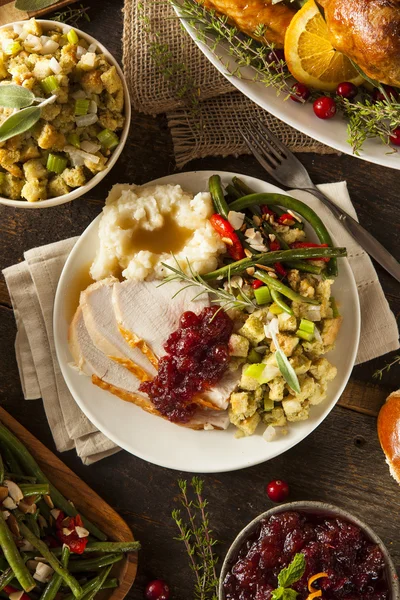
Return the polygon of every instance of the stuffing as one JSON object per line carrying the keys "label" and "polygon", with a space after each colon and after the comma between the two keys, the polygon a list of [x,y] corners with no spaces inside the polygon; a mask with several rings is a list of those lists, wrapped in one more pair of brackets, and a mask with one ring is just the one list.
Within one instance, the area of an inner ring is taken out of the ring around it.
{"label": "stuffing", "polygon": [[245,375],[245,371],[248,365],[245,365],[242,371],[242,373],[239,385],[240,388],[247,391],[253,391],[257,389],[260,385],[258,381],[255,378]]}
{"label": "stuffing", "polygon": [[118,90],[122,89],[122,83],[120,78],[116,70],[115,66],[112,66],[105,72],[101,75],[101,79],[106,89],[109,94],[115,94]]}
{"label": "stuffing", "polygon": [[106,102],[105,104],[108,109],[112,112],[122,112],[124,100],[124,95],[122,87],[120,90],[119,90],[113,95],[107,93],[106,96]]}
{"label": "stuffing", "polygon": [[49,175],[41,160],[37,159],[32,159],[27,161],[23,165],[23,169],[25,178],[29,182],[45,178]]}
{"label": "stuffing", "polygon": [[321,318],[329,318],[333,316],[331,305],[330,306],[331,287],[335,280],[327,279],[319,281],[316,290],[316,298],[321,304]]}
{"label": "stuffing", "polygon": [[298,291],[299,286],[300,282],[300,275],[299,271],[295,269],[292,269],[288,271],[288,281],[290,286],[294,291]]}
{"label": "stuffing", "polygon": [[91,162],[92,161],[86,159],[84,162],[85,167],[91,171],[94,174],[101,171],[105,169],[106,167],[107,158],[104,156],[99,152],[95,153],[100,159],[101,160],[97,163]]}
{"label": "stuffing", "polygon": [[47,198],[46,185],[46,181],[39,181],[39,179],[32,179],[26,182],[22,188],[21,192],[21,196],[29,202],[36,202]]}
{"label": "stuffing", "polygon": [[298,328],[297,321],[296,317],[285,312],[278,315],[278,323],[279,331],[281,332],[290,331],[288,332],[293,332],[297,331]]}
{"label": "stuffing", "polygon": [[316,341],[318,340],[314,340],[311,342],[303,341],[302,344],[303,349],[307,356],[313,360],[319,357],[324,354],[326,350],[322,342]]}
{"label": "stuffing", "polygon": [[42,80],[54,74],[50,66],[50,60],[46,58],[41,58],[43,59],[38,60],[35,65],[33,71],[33,76],[38,80]]}
{"label": "stuffing", "polygon": [[239,417],[241,420],[245,418],[251,417],[257,410],[258,404],[255,394],[246,392],[239,392],[235,393],[232,393],[230,399],[230,404],[231,410],[234,415]]}
{"label": "stuffing", "polygon": [[278,407],[272,409],[272,411],[263,414],[263,420],[265,424],[271,425],[275,427],[283,427],[287,424],[287,420],[283,408]]}
{"label": "stuffing", "polygon": [[32,139],[28,139],[24,145],[22,147],[20,153],[20,160],[21,162],[25,162],[31,159],[40,157],[40,153],[39,149]]}
{"label": "stuffing", "polygon": [[241,335],[236,334],[232,334],[229,341],[229,353],[231,356],[242,357],[247,357],[249,350],[249,340]]}
{"label": "stuffing", "polygon": [[15,177],[19,178],[23,178],[23,173],[21,169],[18,165],[20,158],[20,150],[13,150],[4,148],[0,148],[0,166],[11,174]]}
{"label": "stuffing", "polygon": [[257,346],[261,341],[265,339],[264,326],[262,322],[258,317],[253,314],[249,316],[245,323],[238,332],[240,335],[248,339],[253,346]]}
{"label": "stuffing", "polygon": [[59,150],[63,150],[66,144],[66,140],[64,135],[56,130],[56,128],[52,125],[46,122],[43,126],[39,134],[37,141],[40,148],[44,149]]}
{"label": "stuffing", "polygon": [[289,362],[294,369],[297,375],[301,375],[307,373],[310,369],[312,363],[310,359],[303,354],[299,354],[289,359]]}
{"label": "stuffing", "polygon": [[67,44],[62,47],[59,62],[60,65],[64,74],[69,74],[75,67],[78,61],[76,54],[76,46],[72,44]]}
{"label": "stuffing", "polygon": [[279,401],[283,399],[284,392],[285,386],[285,380],[280,376],[273,379],[267,384],[269,387],[269,399],[275,401]]}
{"label": "stuffing", "polygon": [[257,411],[250,417],[239,421],[235,423],[238,428],[245,436],[249,436],[253,434],[261,420],[261,417]]}
{"label": "stuffing", "polygon": [[307,402],[302,403],[295,399],[287,399],[282,402],[282,406],[286,417],[288,421],[293,422],[307,420],[309,416],[309,407]]}
{"label": "stuffing", "polygon": [[68,185],[65,182],[62,176],[58,175],[49,181],[48,186],[48,193],[49,197],[55,197],[63,195],[69,193],[70,189]]}
{"label": "stuffing", "polygon": [[[288,334],[278,333],[277,338],[280,347],[286,356],[290,357],[298,344],[300,340],[298,337]],[[276,348],[272,341],[270,346],[271,352],[275,352]]]}
{"label": "stuffing", "polygon": [[290,245],[291,244],[295,242],[302,241],[306,240],[306,234],[304,230],[297,228],[292,228],[294,229],[290,229],[286,232],[282,232],[281,236],[286,243]]}
{"label": "stuffing", "polygon": [[63,171],[62,176],[66,184],[72,188],[81,186],[86,183],[86,179],[83,167],[77,167],[69,169],[68,168]]}
{"label": "stuffing", "polygon": [[99,122],[103,127],[112,131],[115,131],[122,128],[124,123],[124,118],[121,114],[117,113],[112,113],[106,110],[107,111],[99,110]]}
{"label": "stuffing", "polygon": [[314,298],[315,296],[315,284],[313,279],[309,278],[305,278],[301,279],[299,286],[298,291],[302,296],[310,298]]}
{"label": "stuffing", "polygon": [[3,195],[9,198],[13,199],[17,199],[21,196],[21,191],[25,183],[23,179],[16,178],[9,173],[7,173],[1,186],[1,190]]}
{"label": "stuffing", "polygon": [[41,109],[41,118],[45,120],[46,121],[52,121],[60,114],[61,110],[61,106],[55,103],[51,104],[49,104],[45,106]]}
{"label": "stuffing", "polygon": [[291,394],[287,397],[288,401],[293,399],[301,403],[303,403],[314,391],[315,384],[315,380],[311,377],[307,375],[300,375],[298,378],[300,386],[300,392],[297,394],[291,390]]}
{"label": "stuffing", "polygon": [[314,389],[313,393],[309,396],[308,400],[311,406],[312,405],[317,405],[321,403],[326,397],[327,393],[327,383],[321,382],[319,383],[315,383]]}
{"label": "stuffing", "polygon": [[88,93],[100,94],[104,90],[104,86],[102,80],[101,75],[99,71],[91,71],[84,74],[81,79],[81,84],[84,90]]}
{"label": "stuffing", "polygon": [[316,380],[321,381],[328,382],[332,380],[336,377],[337,373],[337,368],[330,363],[326,358],[320,358],[315,360],[310,368],[310,372]]}
{"label": "stuffing", "polygon": [[324,345],[330,347],[334,344],[336,339],[339,332],[342,321],[342,317],[341,316],[333,318],[328,318],[323,321],[323,326],[321,335],[323,340]]}

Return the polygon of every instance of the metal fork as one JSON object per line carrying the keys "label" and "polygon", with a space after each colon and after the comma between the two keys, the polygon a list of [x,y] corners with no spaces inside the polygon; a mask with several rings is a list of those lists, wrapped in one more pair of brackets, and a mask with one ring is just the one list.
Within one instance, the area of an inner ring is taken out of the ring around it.
{"label": "metal fork", "polygon": [[400,263],[366,230],[354,219],[322,193],[313,183],[306,169],[302,164],[270,131],[258,118],[255,124],[244,126],[240,132],[252,154],[270,175],[281,184],[287,187],[306,191],[317,197],[333,214],[358,244],[398,281],[400,282]]}

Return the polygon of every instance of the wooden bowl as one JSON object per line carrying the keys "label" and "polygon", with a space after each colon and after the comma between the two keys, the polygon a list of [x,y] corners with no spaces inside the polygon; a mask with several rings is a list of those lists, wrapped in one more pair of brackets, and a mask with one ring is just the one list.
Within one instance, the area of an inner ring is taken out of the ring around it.
{"label": "wooden bowl", "polygon": [[[27,448],[48,478],[67,499],[71,500],[80,513],[84,515],[99,527],[111,541],[127,542],[134,540],[133,535],[127,524],[113,509],[71,470],[0,406],[0,420]],[[122,600],[131,588],[137,572],[137,552],[124,554],[123,559],[114,565],[111,575],[119,579],[119,587],[109,591],[104,590],[101,595],[102,599],[113,600]]]}

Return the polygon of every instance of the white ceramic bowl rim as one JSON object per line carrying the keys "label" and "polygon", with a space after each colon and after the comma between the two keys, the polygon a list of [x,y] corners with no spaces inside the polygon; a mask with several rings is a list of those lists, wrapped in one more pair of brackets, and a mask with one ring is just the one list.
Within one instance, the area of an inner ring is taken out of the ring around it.
{"label": "white ceramic bowl rim", "polygon": [[221,569],[218,594],[219,600],[225,600],[225,595],[223,585],[224,580],[228,570],[236,560],[239,551],[244,543],[256,530],[262,520],[283,512],[292,511],[306,512],[314,514],[325,514],[342,518],[359,527],[370,540],[379,546],[384,556],[386,567],[386,575],[389,586],[391,595],[389,600],[400,600],[400,588],[395,566],[385,545],[381,539],[371,528],[371,527],[346,510],[337,506],[317,501],[298,501],[276,506],[259,515],[254,519],[244,528],[239,533],[228,550]]}
{"label": "white ceramic bowl rim", "polygon": [[[98,184],[110,171],[118,159],[123,149],[126,142],[129,130],[131,118],[131,106],[129,92],[123,72],[117,61],[113,56],[99,41],[83,31],[73,27],[79,36],[96,45],[100,51],[104,54],[111,65],[115,66],[123,84],[124,94],[125,123],[121,134],[119,143],[108,162],[106,169],[98,173],[93,177],[83,186],[76,188],[67,194],[53,198],[36,202],[29,202],[25,200],[14,200],[0,196],[0,204],[11,206],[16,208],[31,209],[48,208],[69,202],[78,198],[85,194]],[[36,19],[38,23],[44,25],[46,30],[50,28],[59,28],[66,32],[73,28],[69,25],[50,20]],[[24,25],[27,21],[18,21],[0,26],[0,31],[11,27],[16,24]]]}

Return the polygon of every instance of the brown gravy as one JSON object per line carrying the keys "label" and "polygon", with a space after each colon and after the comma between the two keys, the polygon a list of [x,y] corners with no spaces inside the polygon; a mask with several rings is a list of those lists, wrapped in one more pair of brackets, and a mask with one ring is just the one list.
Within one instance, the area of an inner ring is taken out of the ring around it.
{"label": "brown gravy", "polygon": [[161,227],[151,231],[145,230],[142,228],[138,229],[133,235],[129,247],[129,252],[137,252],[141,250],[145,250],[156,254],[160,254],[166,252],[178,253],[183,248],[188,240],[194,233],[192,230],[179,226],[173,217],[168,214],[164,216],[164,223]]}
{"label": "brown gravy", "polygon": [[67,319],[71,321],[79,305],[80,293],[95,281],[91,277],[89,272],[92,263],[88,262],[87,264],[83,265],[81,269],[75,274],[74,278],[70,281],[66,301]]}

